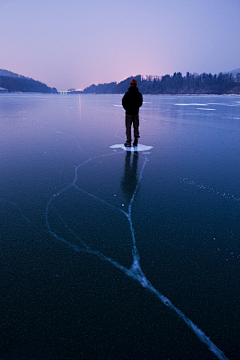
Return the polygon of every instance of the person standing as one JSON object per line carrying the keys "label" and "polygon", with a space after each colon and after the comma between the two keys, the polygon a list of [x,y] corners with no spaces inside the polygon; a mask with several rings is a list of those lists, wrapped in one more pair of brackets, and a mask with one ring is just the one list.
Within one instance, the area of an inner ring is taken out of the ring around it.
{"label": "person standing", "polygon": [[137,146],[138,142],[139,134],[139,108],[142,106],[143,100],[142,94],[139,91],[137,87],[137,80],[135,79],[131,79],[130,84],[130,86],[128,90],[125,94],[122,99],[122,105],[126,112],[125,122],[126,128],[126,137],[127,137],[126,141],[124,145],[127,147],[131,147],[131,127],[133,123],[134,135],[134,139],[133,146]]}

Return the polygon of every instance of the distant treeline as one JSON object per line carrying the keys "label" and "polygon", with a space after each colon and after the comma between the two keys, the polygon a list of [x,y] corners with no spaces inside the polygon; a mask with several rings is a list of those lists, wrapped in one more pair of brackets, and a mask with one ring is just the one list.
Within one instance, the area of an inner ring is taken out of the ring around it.
{"label": "distant treeline", "polygon": [[[208,74],[204,73],[200,75],[187,73],[185,77],[179,72],[171,75],[165,75],[161,77],[155,76],[149,76],[143,77],[140,75],[134,77],[137,79],[137,85],[140,91],[144,94],[220,94],[240,94],[240,72],[235,77],[230,73],[225,74],[221,73],[217,75]],[[120,94],[125,93],[129,86],[130,82],[133,77],[130,77],[118,83],[114,82],[110,83],[95,85],[94,84],[84,89],[82,93],[109,94]]]}
{"label": "distant treeline", "polygon": [[40,82],[29,78],[21,77],[4,76],[0,76],[0,88],[6,89],[9,92],[29,92],[50,93],[57,93],[57,89],[48,87],[46,84]]}

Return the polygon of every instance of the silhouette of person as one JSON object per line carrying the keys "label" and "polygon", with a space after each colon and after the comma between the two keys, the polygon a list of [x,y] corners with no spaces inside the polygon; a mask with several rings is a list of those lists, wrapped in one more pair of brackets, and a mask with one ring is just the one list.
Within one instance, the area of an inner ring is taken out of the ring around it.
{"label": "silhouette of person", "polygon": [[138,181],[137,175],[138,159],[138,153],[136,150],[133,154],[132,164],[131,161],[131,151],[126,151],[124,174],[121,181],[121,188],[127,199],[130,202],[136,188]]}
{"label": "silhouette of person", "polygon": [[134,135],[134,141],[133,146],[137,146],[138,142],[139,134],[139,109],[142,105],[143,99],[142,95],[139,91],[136,85],[137,85],[137,80],[135,79],[131,79],[130,84],[130,86],[128,90],[125,94],[122,99],[122,105],[126,112],[125,122],[126,130],[126,141],[124,145],[127,147],[131,147],[131,126],[133,123]]}

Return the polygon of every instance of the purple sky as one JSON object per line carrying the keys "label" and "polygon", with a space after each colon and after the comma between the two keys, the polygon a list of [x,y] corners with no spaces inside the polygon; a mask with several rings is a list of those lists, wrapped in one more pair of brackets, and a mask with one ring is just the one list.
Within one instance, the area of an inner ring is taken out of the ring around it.
{"label": "purple sky", "polygon": [[0,69],[6,69],[41,81],[60,90],[66,90],[70,88],[84,88],[92,84],[122,80],[130,75],[163,75],[181,71],[184,76],[187,71],[200,73],[205,72],[218,73],[240,68],[240,0],[52,0],[0,0]]}

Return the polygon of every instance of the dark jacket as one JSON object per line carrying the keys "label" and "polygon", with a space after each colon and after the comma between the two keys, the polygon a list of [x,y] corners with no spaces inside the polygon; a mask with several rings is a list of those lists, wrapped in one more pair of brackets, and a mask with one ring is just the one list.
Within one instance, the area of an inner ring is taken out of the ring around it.
{"label": "dark jacket", "polygon": [[143,99],[142,94],[141,94],[136,86],[131,86],[125,94],[122,99],[122,105],[125,110],[126,110],[126,114],[131,115],[138,115],[139,111],[139,109],[142,105]]}

